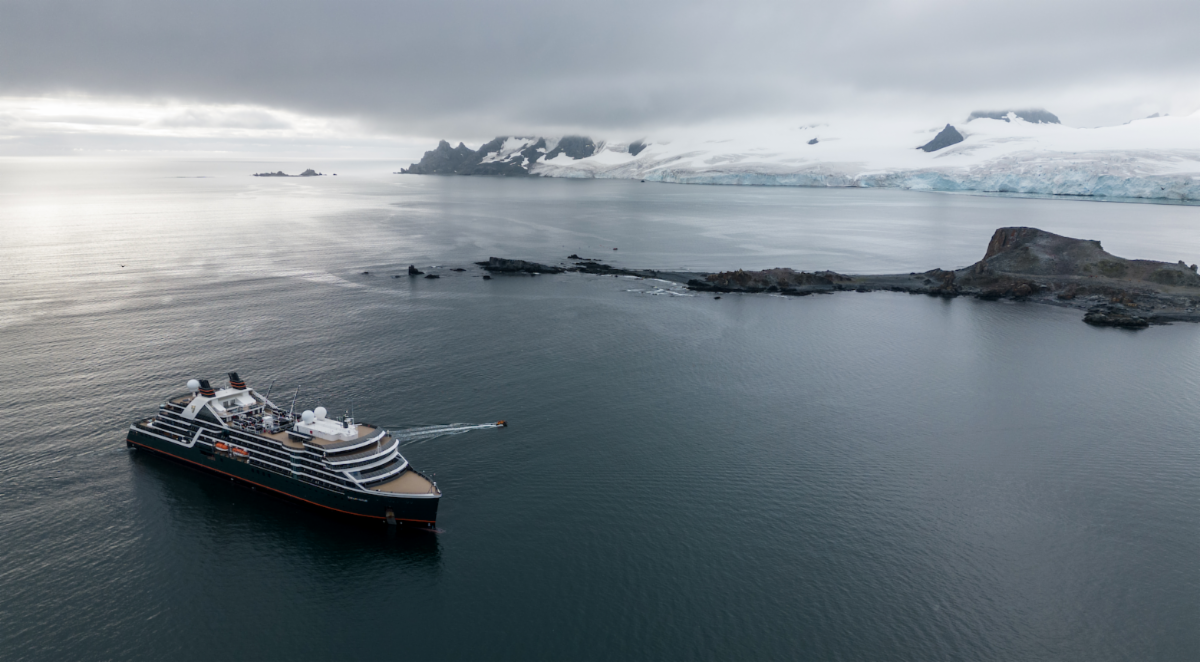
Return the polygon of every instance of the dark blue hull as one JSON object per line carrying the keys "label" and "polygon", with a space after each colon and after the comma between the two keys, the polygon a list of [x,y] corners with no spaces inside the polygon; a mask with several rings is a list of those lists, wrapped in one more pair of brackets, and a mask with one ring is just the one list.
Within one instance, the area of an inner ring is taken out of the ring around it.
{"label": "dark blue hull", "polygon": [[431,526],[435,523],[440,496],[412,496],[371,492],[337,491],[305,482],[279,473],[254,466],[248,462],[225,454],[212,452],[210,447],[198,444],[190,448],[134,426],[127,432],[127,444],[131,447],[147,450],[232,480],[238,481],[305,503],[349,516],[400,524]]}

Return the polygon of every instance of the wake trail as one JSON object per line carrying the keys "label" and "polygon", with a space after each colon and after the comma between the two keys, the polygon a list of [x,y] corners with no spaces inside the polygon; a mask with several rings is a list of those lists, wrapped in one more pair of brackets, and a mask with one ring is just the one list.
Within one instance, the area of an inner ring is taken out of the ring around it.
{"label": "wake trail", "polygon": [[382,426],[390,431],[391,436],[399,440],[402,447],[434,440],[441,437],[461,434],[475,430],[490,429],[505,427],[500,423],[473,424],[461,423],[408,427],[400,427]]}

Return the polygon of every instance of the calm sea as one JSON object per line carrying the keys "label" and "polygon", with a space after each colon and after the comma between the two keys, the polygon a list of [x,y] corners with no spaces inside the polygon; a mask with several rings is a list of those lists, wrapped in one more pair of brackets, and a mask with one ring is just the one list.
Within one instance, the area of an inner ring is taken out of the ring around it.
{"label": "calm sea", "polygon": [[[704,270],[785,266],[861,273],[960,267],[979,259],[994,228],[1020,224],[1097,240],[1118,256],[1200,262],[1200,208],[854,190],[734,188],[613,182],[395,176],[395,164],[291,164],[339,172],[316,180],[249,178],[278,163],[0,161],[0,657],[10,660],[114,659],[243,659],[1196,660],[1200,653],[1200,325],[1174,325],[1135,332],[1087,327],[1071,309],[879,293],[805,297],[697,296],[658,281],[573,275],[481,279],[473,262],[495,256],[558,262],[573,252],[621,266]],[[511,426],[418,441],[403,450],[415,466],[433,474],[444,492],[437,532],[408,533],[331,518],[124,447],[124,429],[194,377],[222,380],[230,369],[284,401],[327,408],[393,427],[508,420]],[[439,280],[392,278],[411,264],[443,275]]]}

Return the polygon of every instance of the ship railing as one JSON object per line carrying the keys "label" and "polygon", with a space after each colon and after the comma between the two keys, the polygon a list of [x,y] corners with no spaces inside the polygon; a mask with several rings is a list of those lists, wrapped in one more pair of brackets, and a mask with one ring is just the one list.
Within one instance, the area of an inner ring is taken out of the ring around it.
{"label": "ship railing", "polygon": [[385,466],[374,470],[360,473],[353,479],[362,484],[376,482],[381,480],[398,474],[407,468],[408,464],[406,460],[401,460],[391,467]]}
{"label": "ship railing", "polygon": [[328,444],[320,447],[322,452],[327,455],[333,453],[348,451],[367,446],[377,442],[387,435],[387,430],[377,429],[376,433],[369,437],[360,437],[340,442]]}
{"label": "ship railing", "polygon": [[329,466],[342,468],[346,465],[377,458],[387,454],[398,447],[399,440],[393,437],[390,442],[384,445],[380,446],[380,442],[376,442],[376,447],[361,452],[335,456],[326,456],[325,461]]}

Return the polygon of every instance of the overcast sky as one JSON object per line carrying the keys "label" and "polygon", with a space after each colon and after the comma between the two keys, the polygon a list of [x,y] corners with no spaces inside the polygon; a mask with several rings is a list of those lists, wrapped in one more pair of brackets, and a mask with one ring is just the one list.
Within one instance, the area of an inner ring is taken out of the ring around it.
{"label": "overcast sky", "polygon": [[1200,3],[1193,0],[992,1],[868,0],[765,2],[455,2],[450,0],[305,2],[87,0],[0,2],[0,142],[32,150],[83,144],[179,147],[275,140],[319,146],[371,143],[406,145],[441,137],[472,142],[503,134],[584,132],[624,140],[668,127],[898,114],[936,123],[961,120],[974,108],[1045,107],[1075,127],[1115,124],[1155,112],[1190,113],[1200,105]]}

